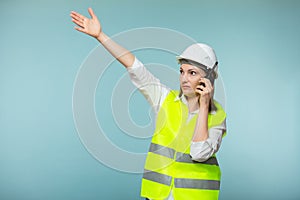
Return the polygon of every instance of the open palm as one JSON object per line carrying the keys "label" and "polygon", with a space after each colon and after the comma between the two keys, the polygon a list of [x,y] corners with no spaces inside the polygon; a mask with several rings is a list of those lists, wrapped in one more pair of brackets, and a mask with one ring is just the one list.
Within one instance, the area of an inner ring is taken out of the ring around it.
{"label": "open palm", "polygon": [[91,8],[89,8],[88,11],[91,17],[92,18],[88,18],[74,11],[72,11],[70,15],[72,18],[72,20],[78,27],[76,25],[75,29],[79,31],[87,34],[93,37],[97,38],[99,35],[101,31],[101,25],[97,17]]}

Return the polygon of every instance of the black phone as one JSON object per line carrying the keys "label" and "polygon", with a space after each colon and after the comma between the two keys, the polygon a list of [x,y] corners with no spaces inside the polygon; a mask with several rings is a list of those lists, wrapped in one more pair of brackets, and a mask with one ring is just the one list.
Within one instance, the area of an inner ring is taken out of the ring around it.
{"label": "black phone", "polygon": [[214,84],[215,76],[215,74],[213,69],[212,69],[208,70],[208,71],[205,77],[205,78],[209,79],[212,85]]}
{"label": "black phone", "polygon": [[212,85],[214,85],[214,81],[216,78],[215,68],[216,68],[218,63],[217,61],[212,69],[209,69],[207,70],[205,78],[209,79]]}
{"label": "black phone", "polygon": [[[214,81],[216,77],[215,76],[215,71],[214,73],[215,66],[213,69],[209,69],[206,71],[206,75],[207,76],[203,77],[209,79],[212,85],[214,85]],[[201,86],[206,87],[205,83],[204,82],[200,82],[199,85],[203,85]],[[201,88],[200,90],[202,91]]]}

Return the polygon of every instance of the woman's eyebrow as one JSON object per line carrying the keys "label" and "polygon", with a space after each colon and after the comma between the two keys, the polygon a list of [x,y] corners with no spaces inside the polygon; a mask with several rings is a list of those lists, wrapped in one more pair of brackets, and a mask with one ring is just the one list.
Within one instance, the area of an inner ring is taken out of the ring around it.
{"label": "woman's eyebrow", "polygon": [[[195,69],[191,68],[187,70],[185,71],[197,71]],[[181,68],[179,69],[184,71],[183,68],[179,67]]]}

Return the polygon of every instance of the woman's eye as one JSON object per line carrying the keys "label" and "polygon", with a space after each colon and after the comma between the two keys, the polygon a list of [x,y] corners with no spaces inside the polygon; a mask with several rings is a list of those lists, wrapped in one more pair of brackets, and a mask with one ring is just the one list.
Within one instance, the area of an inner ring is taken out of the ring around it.
{"label": "woman's eye", "polygon": [[183,72],[183,70],[180,70],[180,74],[184,73]]}
{"label": "woman's eye", "polygon": [[196,72],[194,71],[189,72],[192,74],[190,75],[196,75]]}

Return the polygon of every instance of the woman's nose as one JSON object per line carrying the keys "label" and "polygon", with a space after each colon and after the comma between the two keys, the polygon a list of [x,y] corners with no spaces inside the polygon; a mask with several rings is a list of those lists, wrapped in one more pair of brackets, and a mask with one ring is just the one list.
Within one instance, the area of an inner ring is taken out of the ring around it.
{"label": "woman's nose", "polygon": [[182,82],[187,82],[187,78],[185,74],[184,73],[181,77]]}

